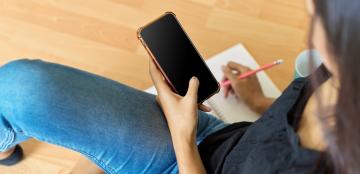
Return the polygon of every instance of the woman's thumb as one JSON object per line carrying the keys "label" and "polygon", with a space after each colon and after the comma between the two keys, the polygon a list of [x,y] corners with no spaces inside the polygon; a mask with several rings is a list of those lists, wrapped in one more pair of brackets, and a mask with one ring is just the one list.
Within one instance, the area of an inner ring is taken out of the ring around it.
{"label": "woman's thumb", "polygon": [[197,99],[198,88],[199,86],[199,81],[196,77],[192,77],[189,82],[189,85],[188,90],[186,96],[188,96],[192,98],[197,97],[194,99]]}

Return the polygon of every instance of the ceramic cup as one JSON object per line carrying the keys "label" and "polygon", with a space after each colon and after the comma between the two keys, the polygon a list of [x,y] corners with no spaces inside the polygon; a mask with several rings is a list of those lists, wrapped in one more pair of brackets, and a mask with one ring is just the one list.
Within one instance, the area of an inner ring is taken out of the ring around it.
{"label": "ceramic cup", "polygon": [[[322,60],[319,52],[315,50],[303,50],[298,56],[295,61],[295,69],[294,78],[305,77],[309,76],[310,74],[314,72],[316,68],[320,66],[322,64]],[[313,69],[311,66],[311,60],[310,55],[312,54],[315,67]]]}

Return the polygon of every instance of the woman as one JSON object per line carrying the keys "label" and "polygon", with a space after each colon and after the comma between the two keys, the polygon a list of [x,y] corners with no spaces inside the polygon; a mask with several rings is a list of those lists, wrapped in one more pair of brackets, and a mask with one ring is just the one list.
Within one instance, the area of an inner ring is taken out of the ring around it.
{"label": "woman", "polygon": [[[357,163],[360,157],[359,138],[360,131],[358,114],[360,110],[360,75],[357,69],[360,65],[360,60],[355,56],[360,55],[360,22],[359,18],[360,2],[356,0],[308,0],[309,11],[312,17],[311,44],[322,54],[324,65],[308,78],[296,79],[275,102],[263,95],[255,76],[244,80],[236,80],[236,74],[244,72],[247,68],[231,62],[223,68],[225,77],[232,82],[231,87],[226,90],[234,93],[248,103],[250,107],[259,112],[265,111],[262,117],[254,123],[245,122],[228,125],[208,114],[197,110],[196,97],[199,82],[194,78],[190,79],[188,92],[184,97],[174,94],[166,84],[153,62],[150,61],[150,73],[159,95],[155,97],[101,77],[59,65],[37,61],[20,60],[7,64],[0,69],[0,138],[0,150],[9,152],[19,143],[31,137],[47,142],[63,146],[82,153],[108,173],[262,173],[360,173],[360,167]],[[206,106],[200,106],[203,111],[210,111]]]}

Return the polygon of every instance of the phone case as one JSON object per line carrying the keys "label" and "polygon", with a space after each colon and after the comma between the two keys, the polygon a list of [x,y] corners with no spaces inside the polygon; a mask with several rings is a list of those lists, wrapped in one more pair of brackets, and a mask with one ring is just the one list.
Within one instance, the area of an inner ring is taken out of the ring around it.
{"label": "phone case", "polygon": [[[194,47],[198,53],[198,49],[194,46],[192,41],[191,40],[188,36],[186,32],[183,28],[181,24],[178,20],[176,16],[173,12],[165,12],[165,13],[156,19],[142,27],[140,27],[137,31],[137,37],[140,41],[141,43],[144,47],[151,58],[155,63],[157,67],[160,71],[166,80],[166,81],[174,92],[178,93],[176,89],[161,67],[154,56],[151,51],[148,47],[146,43],[144,41],[141,36],[141,33],[142,29],[152,24],[166,15],[168,15],[169,14],[174,16],[177,21],[187,37],[188,37],[191,43]],[[218,87],[217,91],[216,91],[210,95],[205,99],[204,100],[199,102],[200,103],[204,102],[206,100],[220,91],[220,85],[218,82]],[[203,58],[201,56],[201,58],[205,64],[206,64]]]}

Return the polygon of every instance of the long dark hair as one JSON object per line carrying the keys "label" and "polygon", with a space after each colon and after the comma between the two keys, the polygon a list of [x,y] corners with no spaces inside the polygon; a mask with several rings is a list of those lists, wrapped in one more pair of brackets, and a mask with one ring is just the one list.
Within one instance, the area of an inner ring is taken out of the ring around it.
{"label": "long dark hair", "polygon": [[[320,20],[326,33],[327,41],[327,49],[332,55],[331,59],[335,62],[337,66],[339,85],[337,102],[332,114],[334,121],[334,125],[328,125],[328,121],[323,121],[323,125],[328,146],[324,156],[328,157],[325,164],[329,170],[322,170],[333,173],[350,174],[360,173],[360,0],[314,0],[315,10],[315,16],[313,17],[312,28],[313,29],[315,20]],[[326,166],[317,166],[320,168]]]}

